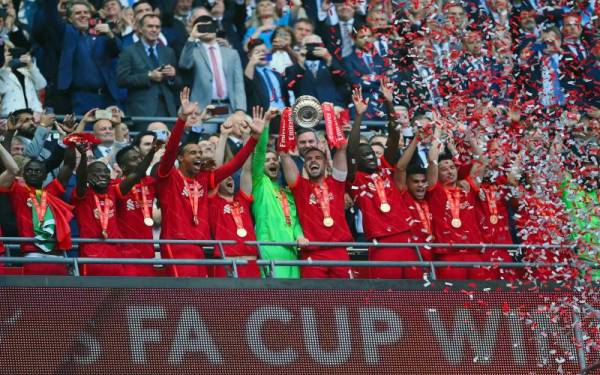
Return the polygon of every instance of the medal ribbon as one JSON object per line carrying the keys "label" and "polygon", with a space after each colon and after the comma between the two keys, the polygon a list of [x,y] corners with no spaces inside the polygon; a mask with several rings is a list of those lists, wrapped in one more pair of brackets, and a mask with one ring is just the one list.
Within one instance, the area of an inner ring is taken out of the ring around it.
{"label": "medal ribbon", "polygon": [[236,201],[232,201],[230,205],[231,209],[231,214],[235,223],[237,230],[244,229],[243,221],[241,215],[241,210],[240,203]]}
{"label": "medal ribbon", "polygon": [[419,202],[415,201],[415,207],[419,216],[421,222],[427,234],[431,234],[432,233],[431,228],[430,211],[427,202],[423,201],[424,202]]}
{"label": "medal ribbon", "polygon": [[36,212],[36,214],[41,227],[44,222],[44,220],[47,209],[47,192],[43,190],[39,190],[41,192],[40,203],[37,199],[37,194],[38,190],[33,191],[30,191],[29,195]]}
{"label": "medal ribbon", "polygon": [[385,189],[384,183],[380,175],[377,174],[373,174],[372,177],[373,182],[375,186],[378,197],[381,203],[382,204],[386,204],[388,203],[386,194]]}
{"label": "medal ribbon", "polygon": [[105,194],[102,194],[103,204],[103,208],[100,203],[99,194],[94,194],[95,204],[99,214],[99,219],[102,231],[103,236],[107,237],[107,232],[109,216],[110,202],[111,202],[109,198],[107,198]]}
{"label": "medal ribbon", "polygon": [[450,205],[450,209],[452,220],[460,220],[460,207],[461,193],[459,188],[456,188],[449,191],[451,189],[444,189],[447,197],[447,199]]}
{"label": "medal ribbon", "polygon": [[282,208],[285,218],[286,224],[291,227],[291,217],[289,203],[287,199],[287,197],[284,190],[280,188],[276,193],[278,197],[281,204]]}
{"label": "medal ribbon", "polygon": [[321,186],[315,185],[313,186],[313,190],[318,201],[321,209],[323,213],[324,218],[331,218],[330,212],[329,193],[327,184],[325,180]]}
{"label": "medal ribbon", "polygon": [[488,205],[488,206],[490,213],[490,217],[493,216],[498,216],[497,203],[495,197],[496,188],[492,185],[490,185],[488,189],[489,190],[484,190],[484,194],[485,194]]}
{"label": "medal ribbon", "polygon": [[198,226],[198,216],[197,218],[198,211],[200,191],[200,187],[199,183],[195,180],[193,180],[193,185],[189,184],[185,176],[184,177],[180,170],[178,171],[181,176],[183,180],[184,186],[188,193],[188,199],[190,203],[192,209],[193,219],[194,224]]}
{"label": "medal ribbon", "polygon": [[148,187],[141,182],[140,181],[139,185],[141,192],[141,198],[135,186],[132,191],[134,198],[139,205],[141,204],[142,211],[144,219],[145,220],[151,217],[150,207],[148,205],[148,197],[149,193],[148,191]]}

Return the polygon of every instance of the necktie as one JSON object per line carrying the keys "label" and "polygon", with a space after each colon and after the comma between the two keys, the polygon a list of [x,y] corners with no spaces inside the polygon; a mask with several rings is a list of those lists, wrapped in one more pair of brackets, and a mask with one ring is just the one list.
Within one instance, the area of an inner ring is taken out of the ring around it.
{"label": "necktie", "polygon": [[159,61],[155,48],[156,47],[150,46],[148,50],[149,56],[151,58],[153,65],[154,68],[157,68],[159,65]]}
{"label": "necktie", "polygon": [[215,79],[216,85],[216,93],[218,98],[220,99],[224,98],[224,87],[221,76],[219,73],[219,68],[217,62],[215,47],[211,46],[210,48],[209,46],[211,64],[213,73]]}
{"label": "necktie", "polygon": [[317,77],[318,67],[318,62],[312,61],[308,61],[310,62],[306,62],[309,64],[309,68],[315,78]]}
{"label": "necktie", "polygon": [[270,101],[277,101],[277,93],[275,87],[275,86],[272,81],[270,75],[270,73],[267,68],[262,68],[264,69],[259,70],[263,76],[267,86],[269,93],[270,91],[271,98],[270,96]]}
{"label": "necktie", "polygon": [[387,51],[386,50],[385,45],[381,39],[378,40],[379,53],[381,56],[385,56],[387,55]]}

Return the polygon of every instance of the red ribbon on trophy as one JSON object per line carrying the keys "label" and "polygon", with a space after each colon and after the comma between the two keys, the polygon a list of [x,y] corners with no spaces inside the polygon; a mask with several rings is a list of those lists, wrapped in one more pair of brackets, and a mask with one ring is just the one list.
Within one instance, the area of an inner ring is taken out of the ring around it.
{"label": "red ribbon on trophy", "polygon": [[280,152],[288,152],[294,150],[296,146],[296,135],[294,125],[292,118],[292,112],[291,108],[287,107],[282,111],[281,116],[279,134],[279,138],[277,146],[277,150]]}
{"label": "red ribbon on trophy", "polygon": [[332,103],[323,103],[322,108],[326,131],[326,135],[329,145],[333,148],[337,148],[345,144],[346,140],[341,126],[338,122],[335,113]]}

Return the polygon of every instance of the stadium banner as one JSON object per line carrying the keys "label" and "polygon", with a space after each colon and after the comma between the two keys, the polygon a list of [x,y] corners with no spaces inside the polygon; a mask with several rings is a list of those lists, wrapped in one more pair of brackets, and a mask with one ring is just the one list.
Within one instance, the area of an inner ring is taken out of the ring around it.
{"label": "stadium banner", "polygon": [[11,285],[0,279],[0,356],[3,374],[160,374],[295,373],[312,374],[335,373],[426,374],[482,374],[577,373],[580,369],[570,313],[556,311],[554,302],[570,296],[563,292],[535,292],[478,286],[474,284],[425,286],[415,283],[408,289],[397,288],[399,282],[378,284],[396,286],[388,289],[353,288],[339,281],[322,281],[327,287],[263,288],[245,287],[243,279],[233,287],[196,287],[188,283],[183,287],[167,287],[164,281],[135,281],[140,287],[127,286],[127,282],[96,282],[97,287]]}

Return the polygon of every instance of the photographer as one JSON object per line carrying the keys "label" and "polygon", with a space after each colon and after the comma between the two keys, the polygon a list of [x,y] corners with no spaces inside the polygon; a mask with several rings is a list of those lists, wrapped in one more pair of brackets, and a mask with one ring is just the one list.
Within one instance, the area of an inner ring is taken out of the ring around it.
{"label": "photographer", "polygon": [[330,102],[337,106],[345,107],[341,93],[341,88],[344,84],[343,69],[337,60],[333,58],[324,45],[321,39],[318,35],[311,35],[306,37],[303,42],[303,46],[300,52],[298,62],[292,66],[286,69],[286,79],[287,87],[293,90],[296,98],[305,95],[310,95],[315,97],[321,102]]}
{"label": "photographer", "polygon": [[233,112],[246,110],[246,98],[244,92],[244,83],[240,58],[236,50],[219,45],[217,38],[217,31],[216,24],[210,16],[199,16],[195,21],[189,38],[183,49],[179,62],[180,68],[194,71],[194,75],[191,96],[191,100],[198,102],[201,110],[212,104],[216,107],[212,115],[222,115]]}
{"label": "photographer", "polygon": [[29,52],[21,48],[13,48],[12,44],[5,42],[0,60],[2,68],[0,70],[0,117],[6,117],[10,113],[16,110],[27,107],[31,109],[35,112],[42,112],[42,107],[37,92],[46,87],[46,81],[33,61]]}
{"label": "photographer", "polygon": [[141,19],[139,24],[140,40],[125,49],[121,54],[117,68],[117,82],[119,86],[128,89],[127,106],[127,114],[131,116],[176,116],[176,108],[175,93],[182,82],[177,75],[175,67],[177,63],[175,55],[172,49],[158,43],[158,39],[161,29],[161,21],[159,17],[153,14],[146,14]]}

